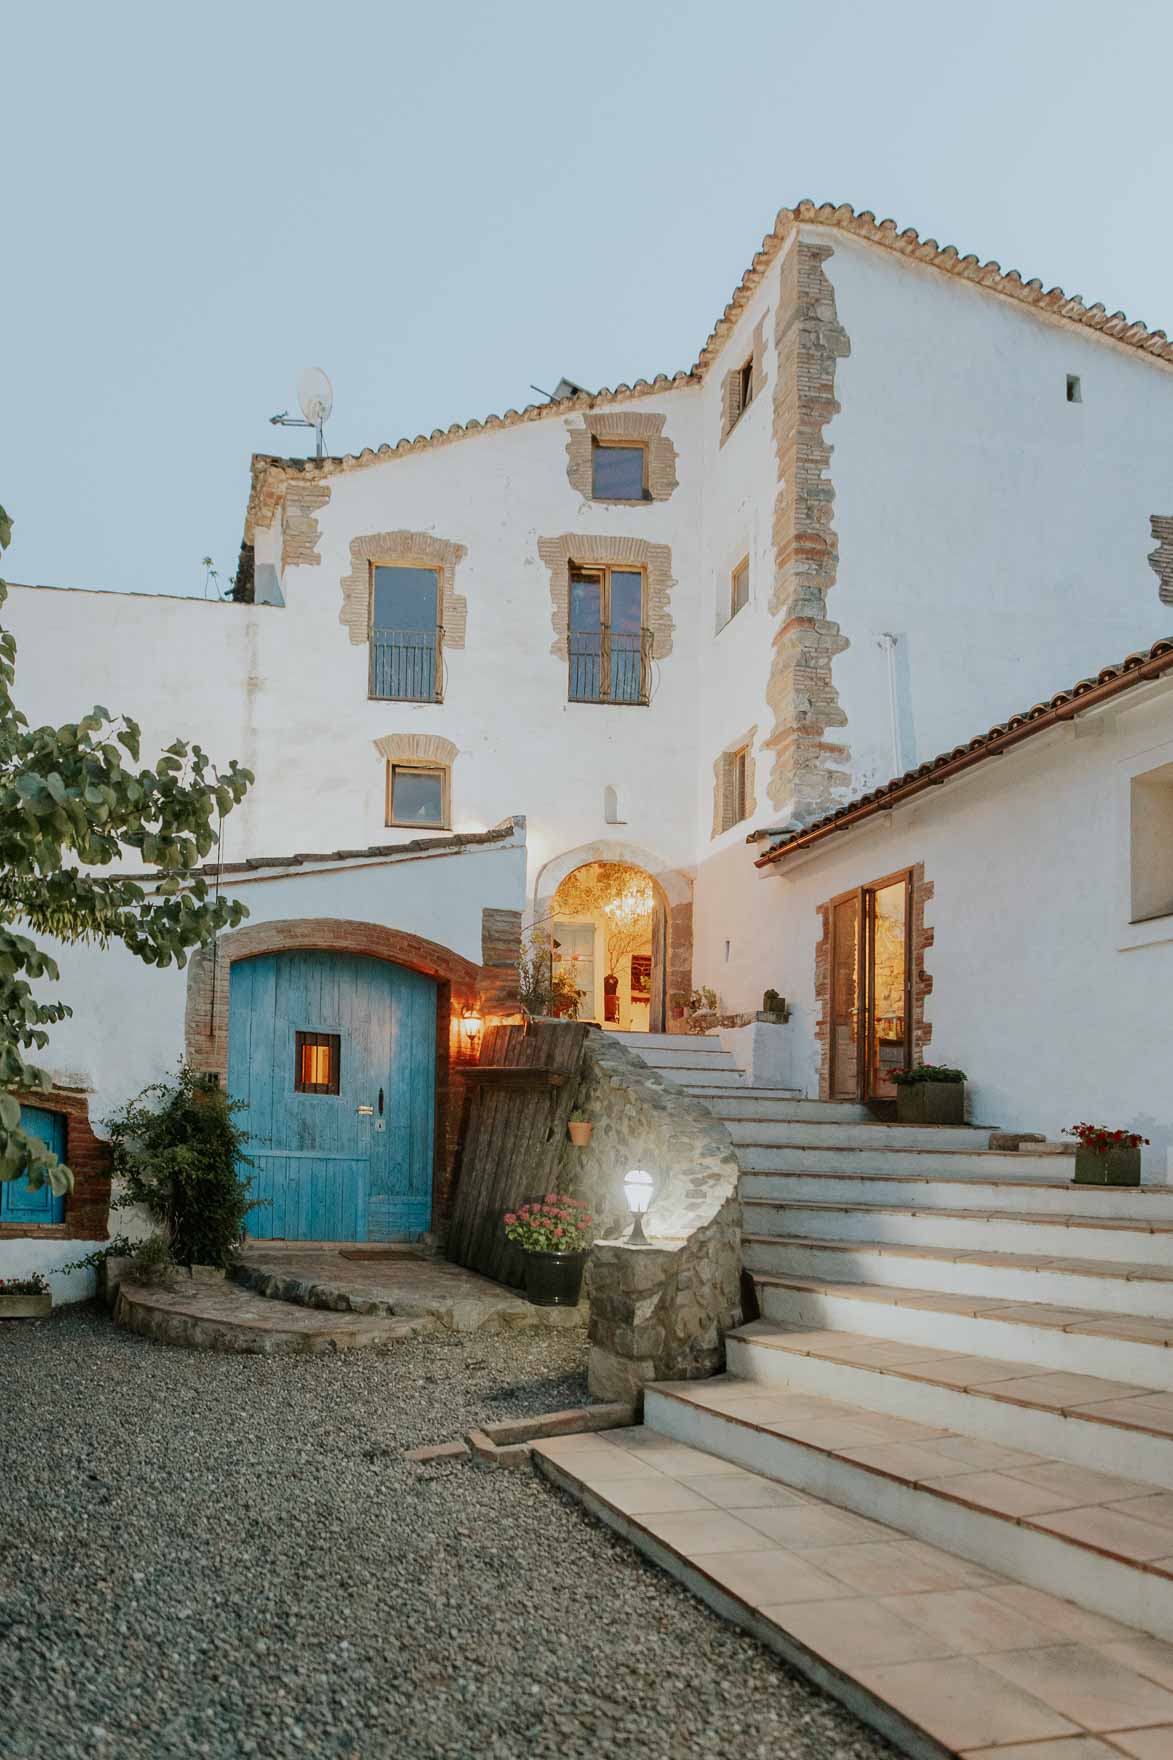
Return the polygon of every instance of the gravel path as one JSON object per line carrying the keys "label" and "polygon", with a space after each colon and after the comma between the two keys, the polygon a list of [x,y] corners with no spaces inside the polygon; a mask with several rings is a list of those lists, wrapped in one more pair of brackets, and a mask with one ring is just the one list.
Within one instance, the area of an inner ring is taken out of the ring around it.
{"label": "gravel path", "polygon": [[118,1331],[97,1311],[71,1308],[42,1323],[5,1323],[0,1334],[0,1754],[7,1760],[229,1760],[254,1755],[270,1760],[574,1760],[615,1755],[668,1760],[734,1755],[739,1760],[878,1760],[891,1752],[844,1711],[719,1620],[537,1476],[458,1465],[418,1470],[399,1459],[404,1448],[452,1437],[474,1423],[582,1402],[583,1336],[574,1332],[416,1339],[390,1353],[265,1360],[170,1350]]}

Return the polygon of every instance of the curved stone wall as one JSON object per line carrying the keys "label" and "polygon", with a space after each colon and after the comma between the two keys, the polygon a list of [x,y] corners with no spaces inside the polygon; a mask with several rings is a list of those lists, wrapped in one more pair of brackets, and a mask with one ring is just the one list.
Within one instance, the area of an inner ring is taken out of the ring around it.
{"label": "curved stone wall", "polygon": [[[597,1030],[588,1034],[577,1104],[594,1126],[590,1143],[583,1149],[567,1144],[561,1166],[564,1189],[589,1200],[599,1221],[599,1236],[590,1258],[590,1389],[596,1399],[637,1398],[650,1380],[702,1377],[720,1371],[724,1360],[723,1334],[740,1320],[741,1217],[738,1161],[727,1131],[705,1106],[607,1034]],[[644,1221],[649,1246],[629,1246],[623,1238],[631,1225],[623,1194],[623,1177],[633,1168],[645,1168],[654,1178],[654,1199]]]}

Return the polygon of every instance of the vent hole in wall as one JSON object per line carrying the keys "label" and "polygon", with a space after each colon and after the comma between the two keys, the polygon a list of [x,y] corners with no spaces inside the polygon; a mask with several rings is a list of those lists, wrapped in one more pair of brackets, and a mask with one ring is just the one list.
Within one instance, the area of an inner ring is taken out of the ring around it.
{"label": "vent hole in wall", "polygon": [[617,785],[606,785],[604,789],[604,819],[607,824],[618,824],[626,822],[626,811],[622,791]]}
{"label": "vent hole in wall", "polygon": [[1066,378],[1066,402],[1071,403],[1082,403],[1082,397],[1081,380],[1079,376],[1068,374]]}

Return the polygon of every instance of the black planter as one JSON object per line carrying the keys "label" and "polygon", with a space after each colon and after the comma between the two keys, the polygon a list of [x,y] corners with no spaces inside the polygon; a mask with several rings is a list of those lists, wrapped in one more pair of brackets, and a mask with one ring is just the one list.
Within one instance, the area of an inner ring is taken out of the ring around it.
{"label": "black planter", "polygon": [[1141,1170],[1140,1147],[1116,1147],[1103,1154],[1081,1143],[1076,1152],[1074,1182],[1087,1184],[1136,1186],[1140,1184]]}
{"label": "black planter", "polygon": [[912,1083],[897,1083],[897,1118],[900,1123],[947,1125],[964,1124],[965,1083],[961,1082],[929,1082]]}
{"label": "black planter", "polygon": [[577,1306],[588,1252],[564,1253],[529,1251],[524,1254],[526,1296],[531,1304],[542,1306]]}

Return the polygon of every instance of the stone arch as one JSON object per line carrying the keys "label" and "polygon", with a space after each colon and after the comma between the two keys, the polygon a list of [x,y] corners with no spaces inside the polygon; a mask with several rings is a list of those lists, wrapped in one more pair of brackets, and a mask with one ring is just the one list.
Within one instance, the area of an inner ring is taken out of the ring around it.
{"label": "stone arch", "polygon": [[665,978],[667,1014],[663,1030],[679,1030],[692,983],[693,917],[693,884],[691,875],[681,869],[666,865],[657,855],[636,844],[617,839],[600,839],[564,852],[545,863],[535,878],[531,919],[539,923],[552,913],[555,894],[562,880],[577,869],[594,862],[627,864],[644,870],[651,879],[664,908],[666,925]]}

